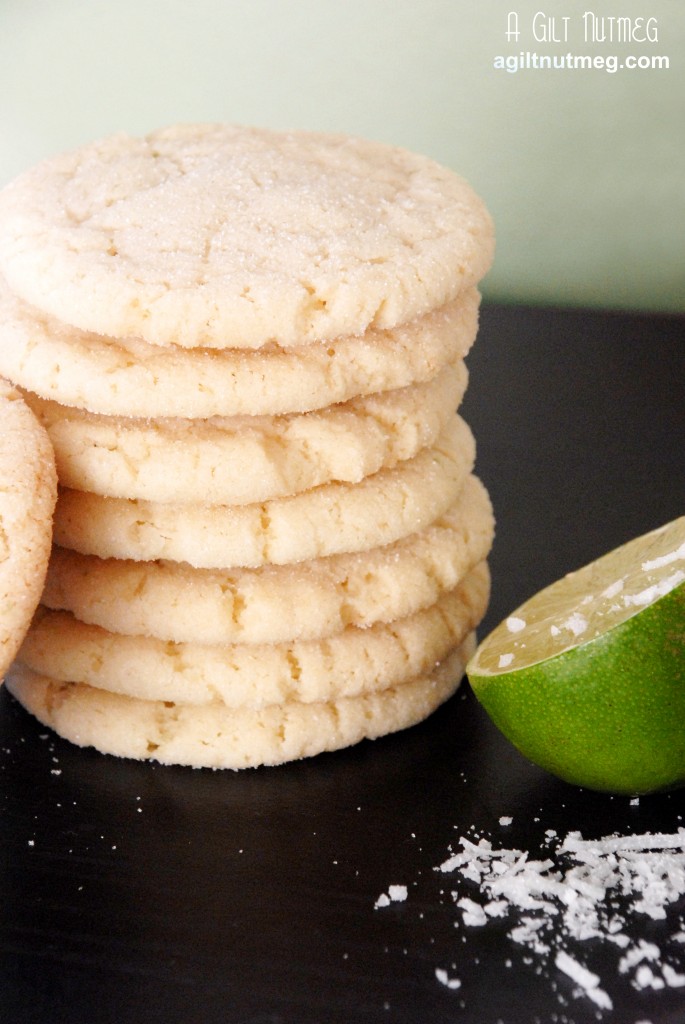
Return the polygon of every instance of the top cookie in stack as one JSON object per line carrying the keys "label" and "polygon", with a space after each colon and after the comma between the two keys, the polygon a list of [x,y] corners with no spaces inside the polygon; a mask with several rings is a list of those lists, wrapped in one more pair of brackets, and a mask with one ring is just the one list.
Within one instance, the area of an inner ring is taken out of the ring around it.
{"label": "top cookie in stack", "polygon": [[52,557],[41,605],[7,682],[13,693],[39,718],[73,741],[120,755],[223,768],[276,763],[390,732],[422,719],[454,690],[488,597],[487,557],[493,534],[492,512],[482,485],[473,477],[474,439],[456,411],[468,381],[463,361],[477,333],[478,282],[492,261],[492,228],[485,207],[463,180],[424,157],[351,137],[202,125],[173,127],[140,139],[118,135],[38,165],[0,192],[0,372],[17,385],[53,440],[60,484]]}

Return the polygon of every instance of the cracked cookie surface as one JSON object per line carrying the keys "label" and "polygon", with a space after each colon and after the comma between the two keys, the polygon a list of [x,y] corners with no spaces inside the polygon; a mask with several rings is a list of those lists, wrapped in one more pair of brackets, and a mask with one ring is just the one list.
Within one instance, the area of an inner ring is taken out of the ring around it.
{"label": "cracked cookie surface", "polygon": [[432,605],[442,593],[456,586],[472,567],[488,556],[494,533],[494,520],[488,495],[480,481],[470,475],[455,505],[427,528],[387,546],[360,553],[336,555],[285,566],[266,565],[256,569],[215,570],[195,569],[182,563],[125,561],[88,556],[54,546],[42,600],[49,609],[70,611],[81,620],[119,633],[147,635],[174,642],[224,643],[229,642],[269,643],[295,639],[315,639],[338,633],[348,625],[367,626],[377,621],[388,622]]}
{"label": "cracked cookie surface", "polygon": [[24,398],[46,428],[54,447],[61,486],[110,497],[182,504],[197,503],[199,495],[204,504],[245,504],[293,495],[333,481],[355,483],[380,470],[411,458],[435,442],[461,401],[468,380],[464,362],[446,367],[430,382],[357,399],[317,412],[279,416],[216,417],[202,420],[173,418],[141,419],[102,416],[67,407],[24,391]]}
{"label": "cracked cookie surface", "polygon": [[365,334],[283,349],[274,344],[258,351],[162,348],[134,338],[118,339],[69,327],[19,300],[0,276],[0,318],[4,326],[0,341],[0,373],[41,397],[96,413],[113,416],[210,418],[214,416],[271,415],[308,412],[359,397],[432,380],[441,369],[467,355],[476,336],[480,298],[477,288],[470,288],[455,301],[390,330],[369,329]]}
{"label": "cracked cookie surface", "polygon": [[0,379],[0,681],[4,675],[24,637],[40,597],[47,568],[52,536],[52,516],[58,490],[53,451],[48,436],[24,402],[16,389]]}
{"label": "cracked cookie surface", "polygon": [[186,705],[168,701],[141,700],[102,690],[80,683],[61,682],[36,674],[17,662],[7,680],[8,689],[28,711],[63,737],[81,746],[92,746],[103,752],[123,757],[202,767],[237,769],[286,762],[349,746],[366,738],[373,739],[408,727],[426,718],[456,691],[462,678],[466,662],[476,647],[472,634],[429,674],[382,690],[334,700],[305,703],[294,700],[257,709],[230,708],[222,704]]}
{"label": "cracked cookie surface", "polygon": [[61,488],[55,510],[54,539],[59,546],[97,557],[147,561],[163,559],[206,569],[290,564],[347,552],[360,552],[391,543],[428,525],[454,504],[475,461],[475,445],[471,431],[460,417],[454,416],[434,445],[421,450],[415,457],[353,483],[331,483],[288,497],[247,505],[175,504],[113,498]]}
{"label": "cracked cookie surface", "polygon": [[485,275],[493,255],[492,223],[482,202],[463,179],[429,159],[396,147],[345,136],[207,124],[179,125],[139,138],[119,134],[45,161],[21,175],[0,193],[0,267],[14,293],[65,323],[104,335],[139,338],[152,344],[212,348],[257,348],[274,341],[285,347],[362,333],[370,327],[391,328],[451,301]]}
{"label": "cracked cookie surface", "polygon": [[484,614],[489,595],[490,580],[487,562],[481,562],[454,588],[442,594],[434,604],[407,617],[362,628],[352,626],[324,640],[286,642],[271,644],[174,644],[148,637],[118,634],[82,622],[69,613],[39,608],[17,658],[31,671],[62,681],[85,683],[97,688],[145,700],[169,700],[185,704],[222,703],[231,707],[259,707],[296,700],[306,703],[356,695],[400,684],[427,673],[474,629]]}

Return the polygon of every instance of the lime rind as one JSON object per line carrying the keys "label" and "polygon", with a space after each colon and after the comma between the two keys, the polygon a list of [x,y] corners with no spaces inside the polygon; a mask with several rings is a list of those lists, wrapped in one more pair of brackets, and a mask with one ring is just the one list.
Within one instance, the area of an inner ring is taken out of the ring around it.
{"label": "lime rind", "polygon": [[473,690],[495,724],[526,758],[568,782],[594,789],[634,795],[682,785],[685,779],[685,587],[681,585],[644,610],[641,616],[631,618],[584,645],[561,653],[543,664],[539,663],[501,676],[469,676]]}
{"label": "lime rind", "polygon": [[[542,591],[505,620],[481,645],[466,669],[473,691],[498,728],[530,760],[566,781],[593,789],[635,795],[685,785],[685,574],[685,517],[627,545]],[[578,615],[570,623],[564,643],[550,643],[551,624],[559,630],[564,618]],[[597,615],[596,601],[586,598],[603,590],[609,603],[622,599],[618,611],[610,604]],[[622,571],[607,582],[618,567]]]}

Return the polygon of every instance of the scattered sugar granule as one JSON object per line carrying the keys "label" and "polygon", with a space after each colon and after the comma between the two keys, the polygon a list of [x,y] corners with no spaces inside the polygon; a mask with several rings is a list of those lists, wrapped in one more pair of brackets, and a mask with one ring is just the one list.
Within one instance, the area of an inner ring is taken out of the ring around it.
{"label": "scattered sugar granule", "polygon": [[461,986],[461,981],[455,977],[450,978],[448,974],[444,969],[436,968],[435,973],[437,980],[451,990],[458,990]]}
{"label": "scattered sugar granule", "polygon": [[499,824],[502,826],[508,826],[512,824],[513,820],[512,816],[501,816],[499,819]]}
{"label": "scattered sugar granule", "polygon": [[506,668],[513,662],[514,658],[514,653],[505,653],[501,654],[498,660],[498,668]]}
{"label": "scattered sugar granule", "polygon": [[526,628],[526,621],[519,617],[515,616],[511,616],[506,619],[507,629],[512,633],[517,633]]}

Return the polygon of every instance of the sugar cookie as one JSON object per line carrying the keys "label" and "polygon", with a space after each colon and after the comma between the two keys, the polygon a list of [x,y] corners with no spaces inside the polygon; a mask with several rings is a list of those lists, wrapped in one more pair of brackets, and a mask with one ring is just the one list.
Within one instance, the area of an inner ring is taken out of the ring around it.
{"label": "sugar cookie", "polygon": [[207,124],[174,126],[138,139],[119,134],[42,162],[20,176],[0,193],[0,270],[18,296],[66,323],[101,334],[138,338],[157,345],[256,348],[275,340],[282,345],[295,345],[364,332],[371,326],[390,328],[448,302],[480,279],[490,266],[493,249],[492,224],[483,203],[464,180],[428,158],[391,146],[345,136]]}
{"label": "sugar cookie", "polygon": [[476,457],[472,432],[461,418],[455,416],[436,444],[392,468],[383,470],[355,484],[332,483],[289,497],[248,505],[166,504],[104,497],[72,490],[60,489],[54,520],[53,538],[58,545],[87,555],[141,561],[162,559],[187,563],[198,568],[256,567],[269,564],[283,565],[345,552],[356,552],[391,543],[422,528],[446,511],[456,500]]}
{"label": "sugar cookie", "polygon": [[181,563],[124,561],[86,556],[54,546],[42,601],[50,609],[71,611],[77,618],[114,632],[149,635],[176,642],[226,643],[239,642],[255,643],[327,637],[350,625],[367,626],[377,621],[389,622],[433,604],[443,592],[456,586],[474,565],[486,558],[492,543],[494,524],[488,495],[477,477],[468,477],[456,506],[426,529],[385,547],[362,553],[337,555],[293,565],[219,571],[196,569]]}
{"label": "sugar cookie", "polygon": [[48,727],[79,746],[93,746],[101,752],[129,758],[200,767],[237,769],[282,763],[353,745],[365,738],[373,739],[408,727],[424,719],[453,694],[463,678],[464,666],[476,646],[472,635],[428,676],[383,690],[326,702],[304,703],[293,701],[257,709],[229,708],[222,704],[184,705],[168,701],[142,701],[77,683],[61,682],[34,673],[17,662],[7,680],[7,688],[23,706]]}
{"label": "sugar cookie", "polygon": [[239,417],[204,420],[105,417],[64,406],[25,392],[25,399],[47,430],[54,448],[60,482],[64,487],[112,497],[174,503],[202,502],[208,504],[246,504],[294,494],[334,481],[355,483],[381,469],[411,458],[437,439],[461,401],[469,377],[463,361],[442,370],[431,382],[360,398],[319,412],[273,417]]}
{"label": "sugar cookie", "polygon": [[465,357],[477,333],[479,296],[475,288],[467,290],[457,301],[392,330],[370,330],[363,334],[285,350],[273,345],[257,352],[161,348],[134,339],[118,340],[68,328],[20,302],[0,276],[0,318],[4,326],[0,339],[0,373],[23,387],[47,399],[102,414],[138,417],[168,417],[209,418],[214,416],[265,415],[312,411],[363,395],[396,389],[432,379],[444,366]]}
{"label": "sugar cookie", "polygon": [[53,510],[57,491],[57,484],[53,451],[46,433],[14,388],[5,381],[0,381],[0,682],[19,648],[40,598],[50,555]]}
{"label": "sugar cookie", "polygon": [[365,628],[350,627],[326,639],[275,644],[174,644],[147,637],[121,635],[81,622],[68,613],[39,608],[19,653],[19,660],[33,671],[61,681],[78,682],[144,700],[169,700],[184,704],[222,703],[232,707],[259,707],[298,700],[305,703],[348,697],[402,683],[427,673],[476,627],[485,613],[489,595],[489,571],[484,561],[474,568],[456,588],[441,595],[435,604],[406,618]]}

